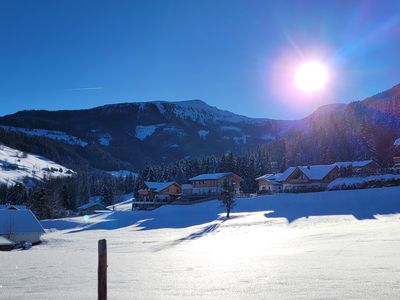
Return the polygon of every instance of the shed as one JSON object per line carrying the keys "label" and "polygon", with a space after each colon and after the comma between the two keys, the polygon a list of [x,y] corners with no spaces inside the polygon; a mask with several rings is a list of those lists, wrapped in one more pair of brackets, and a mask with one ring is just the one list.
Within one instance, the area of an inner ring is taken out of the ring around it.
{"label": "shed", "polygon": [[42,226],[31,210],[27,209],[26,207],[20,206],[0,206],[0,237],[4,237],[3,242],[6,243],[5,239],[6,239],[14,243],[27,242],[35,244],[40,242],[40,238],[45,232]]}
{"label": "shed", "polygon": [[99,200],[95,200],[88,203],[84,204],[77,208],[77,211],[82,215],[88,214],[92,214],[103,211],[112,211],[111,209],[107,207]]}

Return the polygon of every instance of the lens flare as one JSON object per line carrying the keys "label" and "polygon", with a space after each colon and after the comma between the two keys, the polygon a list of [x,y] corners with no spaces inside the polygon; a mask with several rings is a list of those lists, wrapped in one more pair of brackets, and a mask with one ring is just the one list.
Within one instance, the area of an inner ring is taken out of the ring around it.
{"label": "lens flare", "polygon": [[294,80],[295,86],[302,91],[308,93],[312,93],[320,90],[324,88],[328,80],[328,73],[327,69],[323,64],[316,62],[306,62],[299,66],[295,73]]}

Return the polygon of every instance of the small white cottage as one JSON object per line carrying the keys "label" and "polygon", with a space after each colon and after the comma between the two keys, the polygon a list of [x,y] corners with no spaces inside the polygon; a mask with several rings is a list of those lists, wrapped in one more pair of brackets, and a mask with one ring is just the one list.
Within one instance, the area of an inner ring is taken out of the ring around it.
{"label": "small white cottage", "polygon": [[256,179],[258,186],[258,193],[267,193],[278,192],[282,192],[282,184],[280,180],[280,178],[282,175],[282,173],[278,173],[274,174],[266,174],[257,178]]}
{"label": "small white cottage", "polygon": [[0,205],[0,236],[14,243],[27,242],[35,244],[40,242],[40,238],[45,232],[43,228],[38,220],[32,212],[24,206]]}

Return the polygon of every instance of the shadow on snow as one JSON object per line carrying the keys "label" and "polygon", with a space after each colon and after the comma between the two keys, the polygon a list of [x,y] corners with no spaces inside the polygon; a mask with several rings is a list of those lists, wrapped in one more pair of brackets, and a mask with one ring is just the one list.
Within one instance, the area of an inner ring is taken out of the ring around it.
{"label": "shadow on snow", "polygon": [[[285,218],[290,223],[300,218],[314,216],[347,215],[352,215],[359,220],[368,219],[373,219],[375,215],[400,213],[400,187],[387,188],[343,191],[324,192],[300,194],[281,194],[269,196],[244,199],[238,199],[232,213],[253,212],[260,212],[273,211],[265,214],[265,218]],[[70,230],[69,234],[89,230],[112,230],[132,226],[140,230],[147,230],[165,228],[184,228],[213,222],[224,218],[224,211],[219,201],[215,200],[192,205],[167,205],[152,211],[118,211],[91,216],[86,223],[78,222],[72,218],[59,220],[46,220],[42,221],[43,226],[48,229],[55,228],[61,230]],[[221,223],[208,225],[198,232],[184,239],[195,239],[217,229]]]}

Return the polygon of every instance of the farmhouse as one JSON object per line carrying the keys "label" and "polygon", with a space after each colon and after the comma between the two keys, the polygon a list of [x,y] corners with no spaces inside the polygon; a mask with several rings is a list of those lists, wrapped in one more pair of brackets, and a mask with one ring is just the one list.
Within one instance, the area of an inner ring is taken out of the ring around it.
{"label": "farmhouse", "polygon": [[321,190],[325,189],[329,183],[339,176],[338,166],[334,165],[314,165],[312,166],[305,166],[291,167],[286,170],[279,179],[282,181],[283,187],[283,191],[288,192],[306,191]]}
{"label": "farmhouse", "polygon": [[258,193],[266,193],[281,192],[282,190],[282,184],[280,180],[280,177],[284,174],[282,173],[278,173],[276,174],[268,174],[261,176],[257,178],[256,179],[258,186]]}
{"label": "farmhouse", "polygon": [[138,199],[132,203],[132,210],[153,209],[162,205],[170,202],[174,200],[182,194],[182,188],[178,183],[174,182],[155,182],[145,181],[144,184],[146,186],[138,191]]}
{"label": "farmhouse", "polygon": [[27,242],[35,244],[40,242],[40,238],[45,232],[43,228],[40,223],[31,211],[24,206],[0,205],[0,237],[2,237],[2,244],[4,245],[8,243],[7,240],[12,243],[16,244],[17,243]]}
{"label": "farmhouse", "polygon": [[167,201],[173,200],[182,194],[182,188],[178,183],[174,182],[156,182],[144,181],[145,187],[146,188],[139,190],[139,196],[146,200],[150,200]]}
{"label": "farmhouse", "polygon": [[366,160],[362,161],[354,161],[340,162],[336,162],[332,165],[336,165],[340,168],[350,168],[353,174],[359,174],[365,172],[371,172],[375,171],[380,168],[380,165],[373,160]]}
{"label": "farmhouse", "polygon": [[224,183],[228,181],[228,184],[233,186],[236,194],[240,193],[240,184],[243,179],[239,176],[231,172],[221,173],[202,174],[189,179],[192,185],[192,195],[219,195],[223,190]]}

